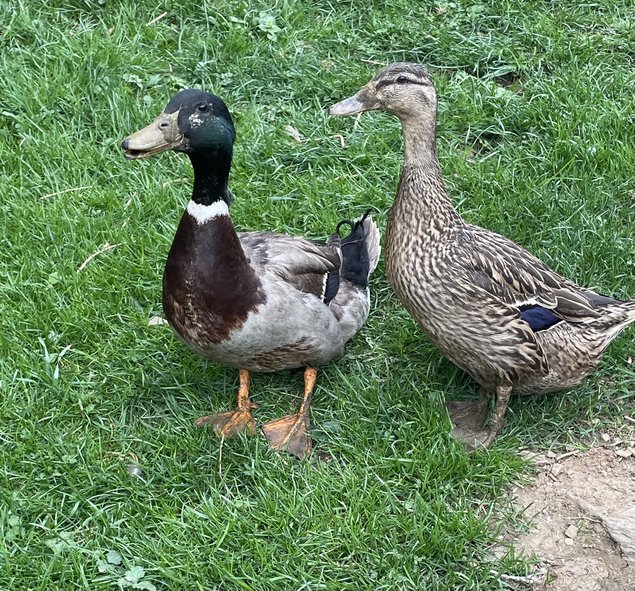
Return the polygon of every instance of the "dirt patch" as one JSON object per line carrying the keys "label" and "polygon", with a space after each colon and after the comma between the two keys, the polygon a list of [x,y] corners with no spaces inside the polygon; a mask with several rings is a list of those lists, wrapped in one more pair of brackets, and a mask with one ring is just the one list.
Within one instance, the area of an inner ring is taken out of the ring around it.
{"label": "dirt patch", "polygon": [[604,445],[583,452],[575,451],[559,455],[526,453],[536,463],[537,475],[533,484],[513,490],[515,507],[523,511],[521,528],[507,527],[502,539],[514,546],[517,552],[537,560],[539,564],[531,577],[508,577],[511,588],[557,591],[635,591],[635,441],[635,433],[631,432],[630,441],[603,435]]}

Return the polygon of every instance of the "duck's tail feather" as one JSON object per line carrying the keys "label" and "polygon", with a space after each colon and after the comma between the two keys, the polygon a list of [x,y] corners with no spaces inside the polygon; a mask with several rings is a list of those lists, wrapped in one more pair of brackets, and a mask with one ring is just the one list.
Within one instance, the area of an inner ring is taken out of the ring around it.
{"label": "duck's tail feather", "polygon": [[627,310],[627,314],[629,321],[628,323],[635,322],[635,300],[632,300],[625,303]]}
{"label": "duck's tail feather", "polygon": [[629,325],[635,322],[635,300],[623,302],[618,302],[604,309],[608,312],[599,318],[595,320],[594,327],[601,336],[604,343],[603,349]]}
{"label": "duck's tail feather", "polygon": [[601,323],[603,317],[607,318],[609,323],[610,323],[624,327],[635,321],[635,300],[625,301],[614,300],[612,304],[603,308],[603,315],[601,312],[598,322]]}
{"label": "duck's tail feather", "polygon": [[[367,212],[361,219],[355,222],[345,220],[338,224],[337,231],[333,238],[340,241],[342,257],[342,264],[339,271],[339,289],[328,305],[339,323],[344,342],[348,341],[363,325],[370,311],[370,294],[368,286],[369,275],[376,269],[380,252],[380,234],[377,226]],[[339,231],[343,225],[348,225],[351,229],[350,233],[343,239],[339,239]]]}
{"label": "duck's tail feather", "polygon": [[336,230],[339,234],[342,225],[349,225],[351,229],[350,233],[341,240],[342,264],[340,271],[340,277],[363,289],[367,287],[369,278],[376,267],[379,259],[380,249],[380,233],[376,224],[370,215],[370,209],[365,215],[354,223],[344,220],[339,223]]}

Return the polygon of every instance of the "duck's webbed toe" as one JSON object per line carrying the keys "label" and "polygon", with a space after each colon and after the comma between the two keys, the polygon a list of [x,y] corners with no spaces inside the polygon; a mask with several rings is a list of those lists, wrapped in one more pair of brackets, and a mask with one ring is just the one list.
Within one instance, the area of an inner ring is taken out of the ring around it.
{"label": "duck's webbed toe", "polygon": [[249,383],[250,375],[247,370],[239,369],[239,375],[240,385],[238,395],[237,408],[233,411],[228,411],[201,417],[196,420],[195,424],[200,427],[211,425],[214,431],[219,437],[228,438],[244,431],[253,436],[257,431],[255,421],[251,413],[251,409],[255,406],[251,402],[249,398]]}
{"label": "duck's webbed toe", "polygon": [[223,412],[207,416],[203,416],[196,420],[196,425],[200,427],[208,425],[211,425],[216,435],[223,438],[229,438],[243,431],[250,435],[256,434],[256,426],[254,418],[249,410],[245,410],[235,409],[237,410]]}
{"label": "duck's webbed toe", "polygon": [[278,451],[285,451],[301,459],[308,456],[312,448],[312,441],[309,435],[310,424],[309,411],[310,402],[315,385],[317,373],[316,369],[309,367],[304,371],[304,380],[305,384],[303,400],[297,413],[273,420],[263,425],[262,430],[271,448]]}

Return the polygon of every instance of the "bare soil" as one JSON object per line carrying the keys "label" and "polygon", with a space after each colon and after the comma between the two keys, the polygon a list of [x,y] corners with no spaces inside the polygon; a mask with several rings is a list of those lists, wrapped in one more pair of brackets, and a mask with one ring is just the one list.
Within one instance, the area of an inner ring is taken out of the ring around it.
{"label": "bare soil", "polygon": [[504,577],[511,588],[553,591],[635,591],[635,431],[631,430],[627,439],[602,435],[602,445],[585,451],[575,451],[558,455],[551,452],[547,454],[525,453],[536,465],[536,476],[533,483],[513,490],[515,508],[523,511],[520,527],[517,523],[504,528],[503,541],[515,547],[517,552],[537,561],[534,573],[528,577]]}

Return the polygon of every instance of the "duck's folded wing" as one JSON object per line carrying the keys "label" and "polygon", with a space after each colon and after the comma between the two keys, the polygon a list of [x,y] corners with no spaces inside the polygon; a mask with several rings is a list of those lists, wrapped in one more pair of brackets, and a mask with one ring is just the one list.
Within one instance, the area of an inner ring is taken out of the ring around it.
{"label": "duck's folded wing", "polygon": [[460,256],[467,258],[468,280],[515,308],[520,309],[536,306],[553,311],[558,317],[574,322],[586,318],[600,316],[597,308],[617,301],[580,287],[556,273],[541,261],[519,246],[502,236],[484,231],[479,228],[472,227],[464,248],[460,248]]}
{"label": "duck's folded wing", "polygon": [[338,272],[341,266],[341,251],[337,241],[327,244],[282,234],[265,232],[250,232],[240,234],[240,240],[246,255],[254,268],[264,273],[272,273],[305,293],[313,293],[319,297],[324,297],[328,275]]}

